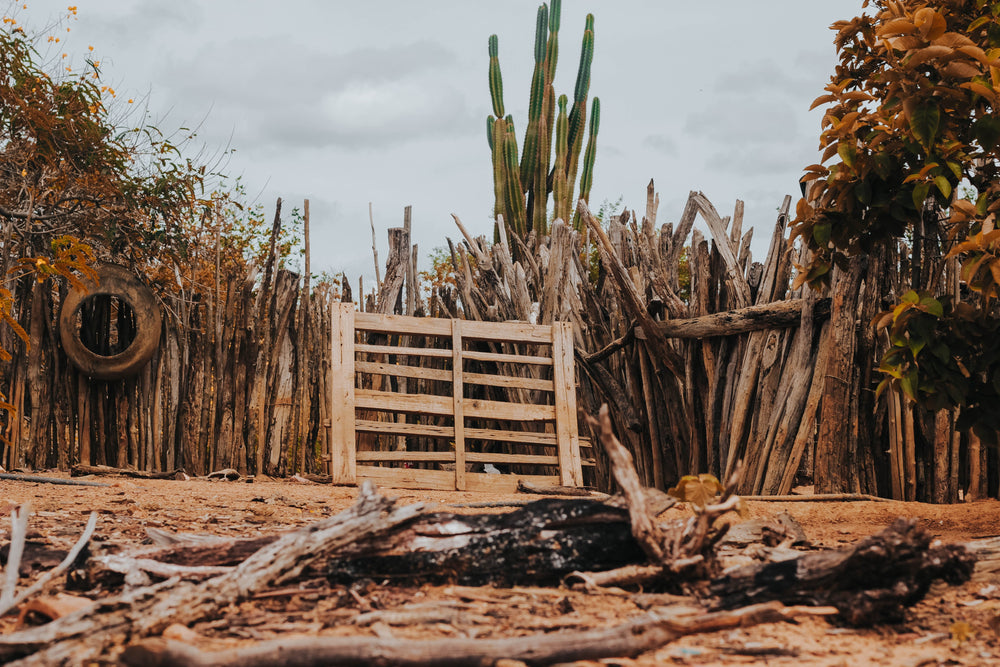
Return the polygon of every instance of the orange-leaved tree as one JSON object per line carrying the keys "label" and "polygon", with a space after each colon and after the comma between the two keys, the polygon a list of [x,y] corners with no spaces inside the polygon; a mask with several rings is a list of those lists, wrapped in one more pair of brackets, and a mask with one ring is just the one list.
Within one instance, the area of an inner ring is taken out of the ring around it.
{"label": "orange-leaved tree", "polygon": [[[798,281],[817,285],[829,281],[833,265],[846,266],[846,257],[867,252],[911,234],[929,209],[940,232],[942,256],[961,258],[961,277],[974,297],[960,300],[936,291],[906,293],[879,323],[889,327],[891,347],[880,365],[886,379],[929,410],[962,405],[962,425],[972,426],[983,438],[993,441],[1000,426],[1000,319],[997,308],[1000,285],[1000,231],[995,229],[1000,203],[1000,99],[1000,3],[983,0],[865,0],[867,14],[834,24],[839,62],[825,93],[812,106],[827,105],[821,138],[822,163],[805,168],[805,196],[799,201],[793,231],[812,251],[811,259],[799,269]],[[971,194],[968,200],[955,196],[961,187]]]}

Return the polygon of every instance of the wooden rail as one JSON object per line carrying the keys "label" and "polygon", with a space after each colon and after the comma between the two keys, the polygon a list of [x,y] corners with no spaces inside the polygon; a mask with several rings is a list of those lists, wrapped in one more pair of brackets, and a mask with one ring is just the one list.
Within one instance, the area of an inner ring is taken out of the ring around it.
{"label": "wooden rail", "polygon": [[[519,478],[540,484],[583,485],[582,466],[594,464],[581,458],[577,419],[572,325],[568,323],[543,324],[475,322],[457,319],[421,318],[358,312],[348,303],[333,308],[331,383],[331,427],[329,471],[335,484],[356,484],[361,478],[394,487],[457,490],[513,491]],[[493,474],[472,470],[485,464],[521,468],[543,466],[557,470],[557,474]],[[393,378],[407,378],[406,391],[400,391]],[[498,393],[508,400],[495,400]]]}

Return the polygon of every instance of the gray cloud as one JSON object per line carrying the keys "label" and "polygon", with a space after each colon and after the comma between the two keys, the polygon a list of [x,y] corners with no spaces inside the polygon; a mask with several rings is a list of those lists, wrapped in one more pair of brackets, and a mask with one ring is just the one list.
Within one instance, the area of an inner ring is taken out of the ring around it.
{"label": "gray cloud", "polygon": [[[290,41],[262,52],[256,40],[238,40],[224,44],[212,44],[186,60],[165,64],[165,79],[173,83],[166,93],[189,103],[213,104],[214,125],[228,131],[238,127],[241,140],[262,148],[337,146],[352,148],[383,146],[421,136],[432,136],[444,131],[472,131],[474,124],[463,93],[440,73],[455,64],[455,56],[442,46],[426,41],[383,48],[364,47],[340,54],[327,54],[294,46]],[[198,77],[185,76],[194,69],[201,69]]]}
{"label": "gray cloud", "polygon": [[762,95],[742,98],[735,104],[721,103],[689,115],[684,124],[684,132],[702,140],[732,144],[752,144],[783,143],[797,136],[798,113],[785,102]]}
{"label": "gray cloud", "polygon": [[667,156],[673,157],[679,155],[678,146],[675,140],[667,135],[659,134],[655,134],[644,137],[643,145],[648,146],[658,152]]}

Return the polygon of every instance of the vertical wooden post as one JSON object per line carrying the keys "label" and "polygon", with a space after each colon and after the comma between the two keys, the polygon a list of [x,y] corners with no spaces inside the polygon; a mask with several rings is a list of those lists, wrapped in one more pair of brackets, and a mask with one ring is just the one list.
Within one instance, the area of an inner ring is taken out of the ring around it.
{"label": "vertical wooden post", "polygon": [[916,473],[915,432],[913,406],[907,396],[901,395],[901,399],[903,412],[902,416],[903,436],[903,463],[905,472],[903,488],[904,500],[912,502],[917,500],[916,495]]}
{"label": "vertical wooden post", "polygon": [[935,415],[935,428],[933,468],[932,502],[940,504],[951,502],[949,495],[949,490],[951,450],[951,415],[949,410],[939,410]]}
{"label": "vertical wooden post", "polygon": [[295,468],[301,473],[306,472],[307,448],[312,451],[309,441],[310,394],[308,388],[310,357],[310,349],[309,334],[311,274],[310,249],[310,200],[305,198],[303,221],[304,253],[304,276],[299,308],[299,323],[296,395],[296,411],[292,418],[295,424],[294,430],[297,453]]}
{"label": "vertical wooden post", "polygon": [[903,481],[905,474],[905,469],[903,464],[902,423],[902,412],[899,394],[896,388],[888,387],[886,397],[888,416],[890,476],[891,482],[891,497],[895,500],[904,500]]}
{"label": "vertical wooden post", "polygon": [[981,487],[980,483],[981,475],[981,440],[970,428],[968,432],[969,448],[969,485],[965,497],[966,502],[982,499],[980,491]]}
{"label": "vertical wooden post", "polygon": [[330,404],[332,423],[330,449],[331,454],[330,473],[334,484],[356,484],[355,421],[354,312],[354,303],[337,303],[332,309],[332,340]]}
{"label": "vertical wooden post", "polygon": [[466,468],[464,430],[464,401],[462,347],[461,319],[452,319],[452,335],[453,399],[454,437],[455,467],[455,489],[462,491],[466,490]]}
{"label": "vertical wooden post", "polygon": [[554,322],[552,328],[553,381],[554,379],[556,426],[560,475],[560,483],[565,486],[582,486],[583,482],[578,432],[575,378],[575,362],[573,348],[573,331],[572,324],[568,322]]}

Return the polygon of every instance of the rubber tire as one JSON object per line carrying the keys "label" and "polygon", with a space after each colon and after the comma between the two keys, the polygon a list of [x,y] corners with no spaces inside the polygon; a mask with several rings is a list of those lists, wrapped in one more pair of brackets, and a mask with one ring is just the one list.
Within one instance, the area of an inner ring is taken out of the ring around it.
{"label": "rubber tire", "polygon": [[[147,364],[159,346],[161,334],[162,318],[160,309],[153,292],[131,272],[118,265],[103,263],[97,267],[98,284],[84,278],[87,292],[73,288],[62,303],[59,318],[59,333],[63,349],[70,360],[83,374],[95,379],[114,380],[134,376]],[[114,296],[127,303],[134,312],[136,328],[135,338],[125,350],[114,355],[106,356],[94,353],[82,343],[76,325],[77,314],[86,299],[98,295]]]}

